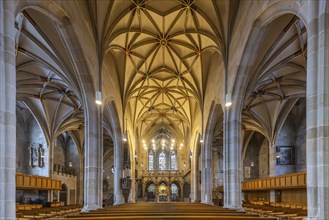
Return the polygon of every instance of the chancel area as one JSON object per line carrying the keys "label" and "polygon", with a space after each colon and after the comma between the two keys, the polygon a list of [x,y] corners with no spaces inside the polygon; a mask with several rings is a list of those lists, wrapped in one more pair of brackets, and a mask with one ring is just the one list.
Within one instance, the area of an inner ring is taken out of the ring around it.
{"label": "chancel area", "polygon": [[326,0],[83,0],[0,0],[0,219],[76,219],[231,219],[329,220],[329,208],[329,4]]}

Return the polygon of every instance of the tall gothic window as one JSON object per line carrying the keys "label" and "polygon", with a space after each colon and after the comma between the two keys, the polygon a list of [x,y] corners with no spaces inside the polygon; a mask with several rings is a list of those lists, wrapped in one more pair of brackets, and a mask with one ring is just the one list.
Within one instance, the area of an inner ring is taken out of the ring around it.
{"label": "tall gothic window", "polygon": [[170,156],[170,169],[173,170],[177,170],[177,157],[175,153],[173,151]]}
{"label": "tall gothic window", "polygon": [[166,170],[166,156],[164,152],[162,151],[159,155],[159,170]]}
{"label": "tall gothic window", "polygon": [[153,152],[154,151],[150,150],[148,156],[148,169],[150,170],[154,170],[154,157]]}
{"label": "tall gothic window", "polygon": [[178,188],[176,184],[174,182],[171,186],[172,193],[173,195],[177,195],[178,193]]}

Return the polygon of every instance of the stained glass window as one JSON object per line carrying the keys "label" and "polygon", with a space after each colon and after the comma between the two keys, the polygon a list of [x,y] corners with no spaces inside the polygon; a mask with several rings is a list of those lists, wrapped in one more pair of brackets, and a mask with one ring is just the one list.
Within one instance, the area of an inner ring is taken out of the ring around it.
{"label": "stained glass window", "polygon": [[171,186],[171,190],[173,195],[176,194],[178,194],[178,189],[177,185],[173,183]]}
{"label": "stained glass window", "polygon": [[171,160],[170,163],[170,169],[173,170],[177,170],[177,157],[175,153],[171,153],[170,160]]}
{"label": "stained glass window", "polygon": [[155,192],[155,185],[154,184],[150,184],[147,190],[149,191],[147,192]]}
{"label": "stained glass window", "polygon": [[153,151],[151,150],[149,151],[148,160],[148,169],[150,170],[154,170],[154,160]]}
{"label": "stained glass window", "polygon": [[159,170],[166,170],[166,156],[164,152],[162,151],[159,155]]}

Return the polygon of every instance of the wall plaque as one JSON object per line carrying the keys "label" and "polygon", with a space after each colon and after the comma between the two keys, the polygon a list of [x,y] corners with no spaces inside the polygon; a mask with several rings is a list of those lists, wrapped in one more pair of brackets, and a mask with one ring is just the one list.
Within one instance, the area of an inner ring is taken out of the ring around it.
{"label": "wall plaque", "polygon": [[34,142],[34,143],[31,144],[29,148],[30,156],[30,166],[33,167],[43,167],[44,165],[44,148],[43,150],[42,145]]}

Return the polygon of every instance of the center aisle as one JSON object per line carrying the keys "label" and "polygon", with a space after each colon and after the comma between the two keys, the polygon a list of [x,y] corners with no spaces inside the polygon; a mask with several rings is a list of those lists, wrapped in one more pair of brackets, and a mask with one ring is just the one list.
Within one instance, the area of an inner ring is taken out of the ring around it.
{"label": "center aisle", "polygon": [[122,219],[120,220],[127,219],[127,220],[134,219],[155,219],[160,220],[169,219],[173,220],[178,219],[182,220],[193,219],[199,220],[212,219],[231,220],[238,219],[262,219],[273,220],[276,218],[261,218],[254,214],[247,214],[244,212],[240,212],[233,210],[221,208],[217,206],[213,206],[197,203],[131,203],[127,204],[121,205],[93,211],[86,213],[80,213],[77,215],[68,216],[61,219],[76,220],[99,219]]}

